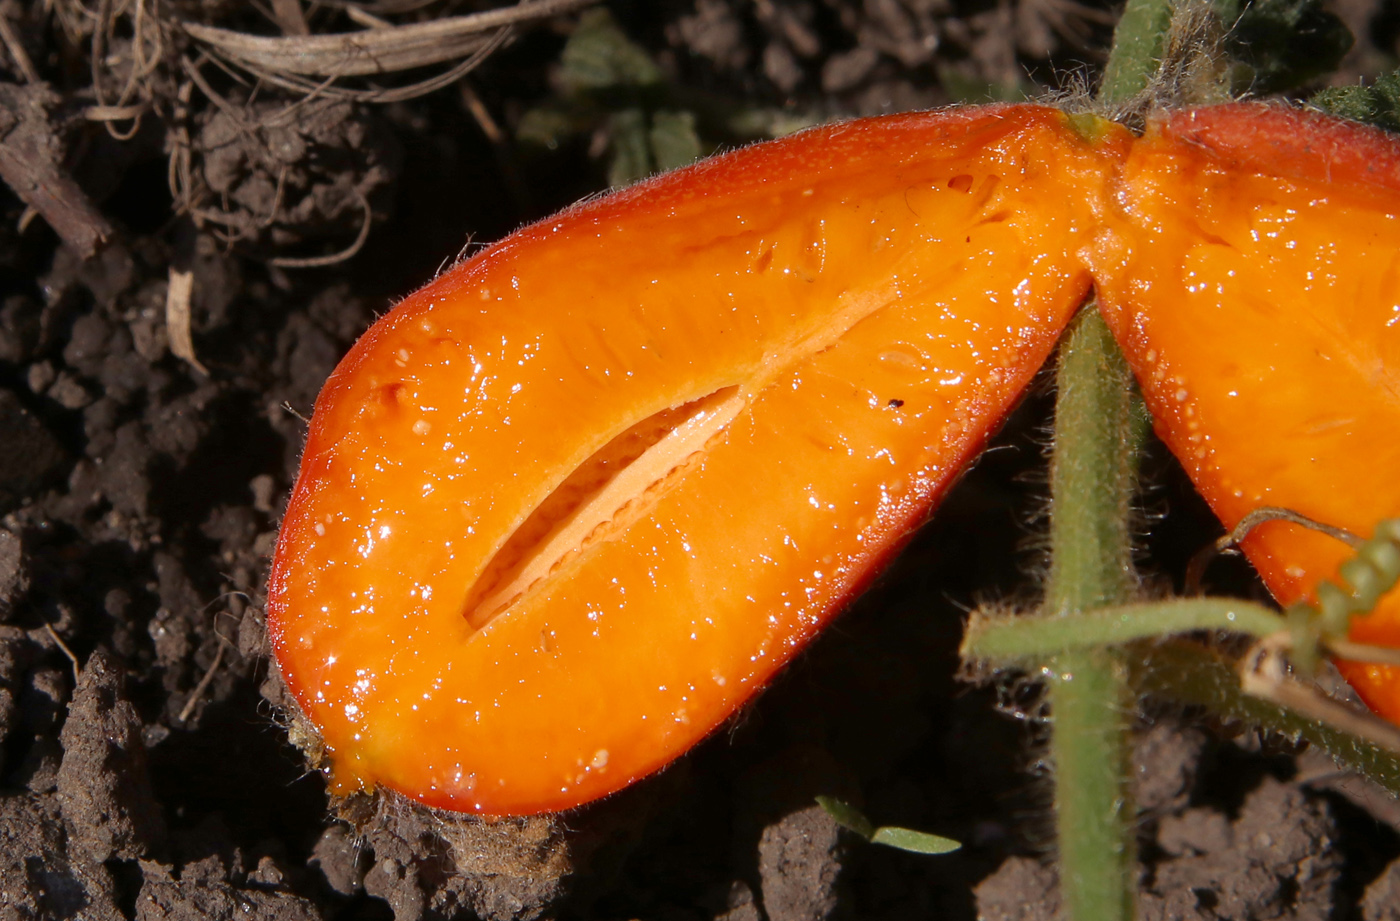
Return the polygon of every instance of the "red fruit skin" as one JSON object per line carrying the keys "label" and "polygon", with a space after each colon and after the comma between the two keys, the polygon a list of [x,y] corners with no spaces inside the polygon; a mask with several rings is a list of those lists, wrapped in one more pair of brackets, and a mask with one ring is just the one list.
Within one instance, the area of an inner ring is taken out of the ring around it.
{"label": "red fruit skin", "polygon": [[1256,173],[1263,171],[1278,178],[1321,185],[1337,182],[1354,188],[1400,192],[1400,161],[1395,134],[1314,111],[1259,103],[1242,103],[1179,110],[1168,114],[1158,122],[1156,131],[1207,152],[1218,167]]}
{"label": "red fruit skin", "polygon": [[[1122,210],[1089,254],[1102,310],[1137,375],[1158,433],[1184,465],[1195,484],[1228,529],[1260,505],[1281,506],[1368,537],[1378,521],[1400,513],[1400,310],[1400,144],[1393,135],[1308,112],[1253,103],[1176,111],[1157,121],[1132,149],[1115,197]],[[1331,538],[1289,523],[1260,525],[1244,542],[1244,549],[1280,603],[1311,597],[1319,580],[1337,578],[1337,567],[1352,551]],[[1400,668],[1341,662],[1339,667],[1372,708],[1400,723]],[[1352,640],[1400,648],[1400,592],[1390,592],[1373,614],[1353,624]]]}
{"label": "red fruit skin", "polygon": [[[321,393],[272,568],[267,622],[282,675],[303,713],[320,731],[340,793],[380,785],[448,810],[517,815],[565,810],[612,792],[670,762],[737,710],[864,585],[976,453],[1048,354],[1090,282],[1076,255],[1104,218],[1102,188],[1127,134],[1107,124],[1092,144],[1073,132],[1061,112],[1029,105],[894,116],[819,129],[708,161],[572,209],[514,234],[410,296],[355,344]],[[706,398],[734,414],[590,541],[479,630],[466,603],[490,559],[581,466],[645,420]]]}

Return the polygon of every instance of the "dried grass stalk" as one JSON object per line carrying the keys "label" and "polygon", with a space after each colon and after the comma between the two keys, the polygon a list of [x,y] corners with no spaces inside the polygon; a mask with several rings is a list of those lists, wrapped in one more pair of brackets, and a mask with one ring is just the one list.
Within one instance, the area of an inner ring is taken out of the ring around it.
{"label": "dried grass stalk", "polygon": [[258,36],[192,23],[181,23],[186,33],[226,59],[255,71],[306,77],[332,78],[393,73],[467,57],[489,42],[495,30],[568,12],[592,4],[597,0],[536,0],[503,8],[425,22],[370,29],[363,32],[304,36]]}

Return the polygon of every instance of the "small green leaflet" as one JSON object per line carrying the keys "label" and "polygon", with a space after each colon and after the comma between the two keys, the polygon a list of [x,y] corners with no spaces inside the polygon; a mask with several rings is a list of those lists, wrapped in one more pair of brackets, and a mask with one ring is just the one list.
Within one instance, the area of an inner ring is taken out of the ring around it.
{"label": "small green leaflet", "polygon": [[958,850],[962,846],[959,842],[933,834],[900,827],[885,826],[876,828],[862,812],[848,803],[834,797],[817,796],[816,801],[838,824],[871,842],[911,852],[925,854],[942,854]]}

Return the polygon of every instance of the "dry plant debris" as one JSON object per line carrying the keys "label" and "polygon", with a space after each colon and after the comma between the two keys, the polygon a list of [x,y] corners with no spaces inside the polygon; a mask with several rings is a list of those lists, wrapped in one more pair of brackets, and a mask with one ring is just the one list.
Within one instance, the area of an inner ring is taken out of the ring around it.
{"label": "dry plant debris", "polygon": [[[260,248],[275,264],[288,268],[328,265],[351,257],[362,245],[396,167],[397,154],[363,104],[401,102],[452,84],[516,38],[523,27],[588,6],[596,0],[530,0],[466,15],[435,16],[437,3],[342,4],[344,16],[330,10],[330,23],[364,26],[363,30],[315,34],[328,16],[309,17],[298,0],[278,0],[270,14],[284,35],[268,36],[195,20],[213,15],[242,26],[243,9],[150,0],[102,0],[93,8],[75,0],[56,0],[16,21],[0,15],[0,44],[13,69],[28,85],[5,87],[0,107],[0,175],[32,209],[26,220],[41,214],[80,255],[91,256],[114,231],[68,172],[66,136],[49,116],[60,96],[44,82],[26,49],[25,27],[35,31],[48,19],[73,50],[87,58],[90,81],[80,118],[102,124],[115,140],[131,141],[152,116],[164,130],[169,182],[177,213],[191,215],[201,228],[212,225],[225,242]],[[444,71],[408,82],[368,82],[450,62]],[[302,257],[286,251],[330,237],[343,238],[333,249]],[[393,22],[384,16],[407,16],[417,21]]]}
{"label": "dry plant debris", "polygon": [[401,25],[384,25],[356,33],[313,35],[260,36],[185,22],[180,27],[200,44],[256,74],[285,78],[293,76],[332,78],[394,73],[453,60],[469,59],[496,39],[502,29],[579,9],[597,0],[538,0],[484,12]]}
{"label": "dry plant debris", "polygon": [[63,167],[63,146],[48,114],[59,102],[59,96],[47,84],[14,85],[0,84],[0,177],[31,210],[43,217],[60,237],[84,257],[92,256],[113,231],[112,226]]}

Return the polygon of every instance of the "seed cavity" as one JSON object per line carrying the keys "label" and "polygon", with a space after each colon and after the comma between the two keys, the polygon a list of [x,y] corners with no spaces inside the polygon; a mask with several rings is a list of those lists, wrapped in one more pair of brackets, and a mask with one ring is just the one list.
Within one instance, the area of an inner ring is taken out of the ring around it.
{"label": "seed cavity", "polygon": [[479,630],[557,570],[574,555],[625,530],[697,460],[747,404],[738,386],[728,386],[699,399],[655,413],[618,435],[578,466],[526,519],[489,562],[468,597],[464,612],[471,626]]}

